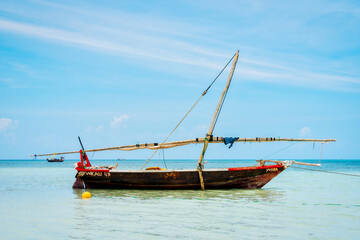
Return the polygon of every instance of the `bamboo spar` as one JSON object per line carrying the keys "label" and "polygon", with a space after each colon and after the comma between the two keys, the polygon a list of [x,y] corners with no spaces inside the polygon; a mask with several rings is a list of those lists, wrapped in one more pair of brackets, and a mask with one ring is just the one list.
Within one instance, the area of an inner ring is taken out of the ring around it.
{"label": "bamboo spar", "polygon": [[203,148],[198,162],[198,167],[197,167],[199,174],[201,188],[203,191],[205,190],[203,178],[202,173],[203,164],[203,160],[209,141],[208,137],[211,137],[216,123],[216,121],[220,113],[221,108],[225,99],[225,96],[229,88],[233,75],[237,62],[239,54],[239,50],[237,50],[229,76],[225,87],[221,95],[216,109],[214,113],[210,127],[204,142]]}
{"label": "bamboo spar", "polygon": [[[159,149],[165,149],[193,144],[205,143],[205,136],[200,138],[169,142],[163,144],[153,143],[148,143],[128,145],[112,147],[93,149],[84,150],[84,152],[93,152],[115,150],[126,151],[130,151],[144,149],[156,150]],[[335,142],[335,139],[308,139],[290,138],[260,137],[255,138],[239,138],[234,141],[237,142],[247,142],[251,143],[262,142],[317,142],[322,143]],[[213,137],[209,143],[224,143],[224,137]],[[70,154],[78,154],[80,151],[70,151],[66,152],[59,152],[55,154],[61,155]],[[51,156],[56,153],[50,153],[48,154],[37,154],[38,157],[45,156]],[[33,157],[36,155],[31,155],[29,156]]]}

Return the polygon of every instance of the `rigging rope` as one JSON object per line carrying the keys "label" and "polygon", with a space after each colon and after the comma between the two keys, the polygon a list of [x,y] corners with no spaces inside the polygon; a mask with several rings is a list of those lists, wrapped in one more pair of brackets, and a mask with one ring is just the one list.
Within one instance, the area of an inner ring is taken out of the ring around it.
{"label": "rigging rope", "polygon": [[158,155],[158,166],[160,166],[160,158],[161,150]]}
{"label": "rigging rope", "polygon": [[[214,129],[217,123],[221,111],[226,98],[228,91],[226,91],[223,97],[222,101],[220,105],[219,110],[217,114],[213,125],[213,129]],[[229,64],[231,60],[235,57],[236,53],[230,60],[228,63]],[[231,82],[230,82],[228,87],[229,87]],[[218,77],[220,75],[219,73]]]}
{"label": "rigging rope", "polygon": [[236,54],[236,52],[233,56],[224,67],[216,77],[213,81],[204,92],[205,92],[204,96],[206,93],[217,79],[222,73],[226,68],[231,61],[232,61]]}
{"label": "rigging rope", "polygon": [[322,153],[323,151],[324,143],[322,143],[321,152],[320,153],[319,164],[321,164]]}
{"label": "rigging rope", "polygon": [[260,159],[261,160],[263,160],[271,156],[284,150],[298,143],[299,142],[295,142],[291,144],[290,144],[287,146],[271,154],[267,155],[267,156]]}
{"label": "rigging rope", "polygon": [[352,174],[344,173],[334,172],[322,170],[312,169],[307,168],[297,167],[291,165],[290,167],[301,169],[312,171],[316,171],[321,172],[334,174],[343,175],[349,176],[360,177],[360,175]]}
{"label": "rigging rope", "polygon": [[226,68],[235,56],[237,54],[234,54],[234,55],[228,62],[216,77],[203,93],[201,95],[198,99],[190,109],[184,116],[171,132],[166,138],[159,146],[159,147],[151,156],[145,163],[141,168],[141,171],[146,165],[153,157],[157,152],[160,148],[161,150],[161,145],[165,143],[167,140],[173,133],[183,121],[194,108],[196,106],[203,96],[205,96],[207,92],[218,78],[221,74]]}
{"label": "rigging rope", "polygon": [[164,149],[162,149],[163,157],[163,161],[166,169],[168,169],[166,163],[164,153]]}
{"label": "rigging rope", "polygon": [[221,111],[225,100],[228,92],[227,90],[226,92],[221,103],[218,114],[217,114],[214,124],[214,129],[216,124]]}
{"label": "rigging rope", "polygon": [[157,152],[160,148],[161,150],[161,145],[165,143],[167,140],[177,128],[187,116],[193,109],[198,103],[204,95],[201,95],[197,101],[195,103],[185,115],[175,127],[172,131],[160,145],[158,149],[155,151],[154,152],[151,156],[141,168],[141,171],[146,165],[153,157]]}

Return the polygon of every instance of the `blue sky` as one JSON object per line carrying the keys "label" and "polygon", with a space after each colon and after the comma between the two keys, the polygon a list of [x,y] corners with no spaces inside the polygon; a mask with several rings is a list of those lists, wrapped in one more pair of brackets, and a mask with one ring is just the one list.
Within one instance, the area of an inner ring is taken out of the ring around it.
{"label": "blue sky", "polygon": [[[360,159],[360,3],[355,1],[229,1],[83,1],[0,1],[0,159],[28,159],[30,154],[79,150],[77,136],[81,136],[86,149],[150,142],[162,142],[172,129],[236,51],[240,50],[238,65],[221,115],[214,132],[214,136],[336,138],[338,142],[325,145],[322,157],[333,159]],[[204,136],[208,129],[212,115],[228,74],[228,69],[169,140],[173,141]],[[209,146],[206,159],[261,158],[287,146],[287,143],[238,144],[229,149],[220,143]],[[299,143],[272,157],[281,159],[319,158],[321,144]],[[195,159],[199,157],[202,145],[195,145],[166,150],[164,155],[168,158]],[[152,151],[142,150],[130,152],[97,152],[93,158],[124,158],[147,159]],[[78,158],[74,155],[66,158]]]}

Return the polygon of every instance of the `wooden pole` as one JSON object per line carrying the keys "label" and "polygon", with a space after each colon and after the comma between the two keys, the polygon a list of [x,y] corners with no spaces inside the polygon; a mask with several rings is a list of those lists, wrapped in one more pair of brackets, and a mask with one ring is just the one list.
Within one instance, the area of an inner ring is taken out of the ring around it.
{"label": "wooden pole", "polygon": [[[206,137],[201,137],[201,138],[177,141],[160,144],[156,143],[148,143],[128,145],[112,147],[104,148],[92,149],[84,150],[84,152],[92,152],[113,150],[130,151],[142,149],[148,149],[152,150],[172,148],[174,147],[183,146],[190,144],[195,144],[204,143]],[[237,142],[248,142],[252,143],[259,142],[259,143],[264,142],[315,142],[324,143],[335,142],[337,139],[309,139],[289,138],[267,137],[259,137],[255,138],[239,138],[234,141]],[[224,137],[213,137],[213,139],[210,143],[224,143]],[[78,154],[80,151],[71,151],[67,152],[59,152],[55,154],[61,155],[70,154]],[[50,156],[55,153],[47,153],[49,154],[37,154],[36,157],[45,156]],[[30,155],[31,157],[35,157],[35,155]]]}
{"label": "wooden pole", "polygon": [[239,54],[239,50],[238,50],[235,56],[231,70],[225,87],[220,97],[218,104],[214,113],[210,127],[205,139],[202,151],[198,162],[198,166],[197,169],[199,173],[201,188],[204,192],[205,189],[203,177],[202,173],[203,165],[203,160],[206,150],[214,129],[216,122],[217,119],[220,113],[221,108],[225,99],[226,98],[224,98],[229,88],[233,75],[237,62]]}
{"label": "wooden pole", "polygon": [[[320,167],[321,165],[322,164],[317,164],[309,163],[299,162],[292,160],[290,160],[292,161],[286,160],[292,164],[302,165],[309,166],[313,166]],[[283,163],[287,161],[277,160],[255,160],[258,162],[262,165],[264,165],[262,164],[266,162],[277,163]]]}

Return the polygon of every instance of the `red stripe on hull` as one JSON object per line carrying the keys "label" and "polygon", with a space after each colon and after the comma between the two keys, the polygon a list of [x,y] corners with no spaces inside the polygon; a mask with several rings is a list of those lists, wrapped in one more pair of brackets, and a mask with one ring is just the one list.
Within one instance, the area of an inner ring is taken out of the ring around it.
{"label": "red stripe on hull", "polygon": [[262,169],[278,168],[280,168],[284,166],[282,165],[270,165],[266,166],[262,166],[246,167],[230,168],[228,168],[228,171],[236,171],[247,170]]}
{"label": "red stripe on hull", "polygon": [[79,168],[75,168],[78,172],[82,171],[87,172],[109,172],[109,169],[89,169]]}

